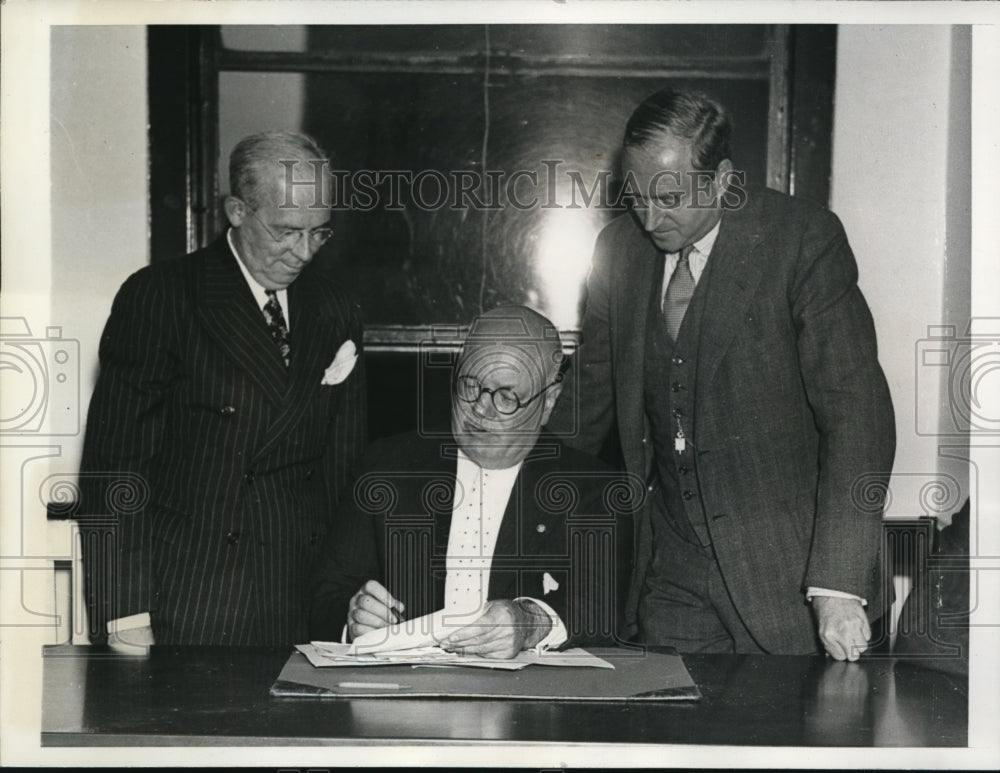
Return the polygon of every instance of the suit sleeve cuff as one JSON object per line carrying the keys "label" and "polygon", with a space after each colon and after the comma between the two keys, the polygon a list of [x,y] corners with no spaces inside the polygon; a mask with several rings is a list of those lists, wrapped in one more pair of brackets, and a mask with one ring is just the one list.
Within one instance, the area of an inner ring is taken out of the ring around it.
{"label": "suit sleeve cuff", "polygon": [[535,604],[549,616],[551,623],[550,632],[532,648],[534,652],[539,653],[559,647],[567,641],[568,637],[567,631],[563,622],[556,612],[548,604],[533,597],[518,597],[513,601],[529,601]]}
{"label": "suit sleeve cuff", "polygon": [[148,611],[107,621],[106,628],[109,635],[135,629],[147,627],[151,628],[151,619]]}
{"label": "suit sleeve cuff", "polygon": [[820,596],[853,599],[859,601],[863,606],[867,606],[867,600],[856,595],[841,591],[810,586],[806,590],[806,600],[811,602],[814,597]]}

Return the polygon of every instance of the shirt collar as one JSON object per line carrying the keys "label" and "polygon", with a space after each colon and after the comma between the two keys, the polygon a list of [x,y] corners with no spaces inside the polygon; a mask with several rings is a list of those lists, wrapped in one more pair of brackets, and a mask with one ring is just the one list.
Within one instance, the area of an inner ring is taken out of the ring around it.
{"label": "shirt collar", "polygon": [[[483,468],[466,455],[462,449],[458,447],[457,452],[457,461],[458,459],[457,473],[458,477],[475,472]],[[483,470],[490,475],[499,478],[516,477],[524,461],[522,461],[513,466],[506,468]]]}
{"label": "shirt collar", "polygon": [[[252,275],[237,252],[233,238],[233,228],[228,228],[226,237],[230,250],[246,281],[259,308],[263,309],[268,300],[267,291]],[[287,288],[277,291],[277,298],[283,309],[286,325],[290,330],[290,320]]]}
{"label": "shirt collar", "polygon": [[713,248],[719,233],[722,218],[719,219],[709,232],[705,234],[702,238],[692,244],[692,250],[697,252],[703,255],[707,258],[710,254]]}

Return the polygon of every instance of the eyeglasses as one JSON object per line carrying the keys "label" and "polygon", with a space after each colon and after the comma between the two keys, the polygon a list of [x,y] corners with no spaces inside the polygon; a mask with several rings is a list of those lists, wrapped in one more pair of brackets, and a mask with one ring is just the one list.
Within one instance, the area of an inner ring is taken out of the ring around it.
{"label": "eyeglasses", "polygon": [[306,235],[310,247],[317,249],[324,244],[332,237],[334,232],[333,228],[326,226],[310,229],[303,229],[287,228],[276,234],[257,215],[255,210],[250,210],[250,214],[256,219],[276,244],[286,249],[290,249],[297,246],[302,237]]}
{"label": "eyeglasses", "polygon": [[511,387],[502,387],[493,389],[483,386],[479,379],[472,376],[458,376],[456,383],[456,396],[464,402],[475,403],[479,401],[483,393],[489,394],[494,408],[499,414],[509,416],[527,407],[536,399],[549,389],[562,382],[562,374],[559,374],[554,381],[535,394],[526,401],[522,403]]}

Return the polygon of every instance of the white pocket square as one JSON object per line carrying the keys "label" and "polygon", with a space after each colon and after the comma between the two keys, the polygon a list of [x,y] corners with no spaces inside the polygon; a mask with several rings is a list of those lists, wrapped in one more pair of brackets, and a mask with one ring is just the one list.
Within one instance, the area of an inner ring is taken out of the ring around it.
{"label": "white pocket square", "polygon": [[543,574],[543,595],[547,595],[551,592],[558,590],[560,584],[547,572]]}
{"label": "white pocket square", "polygon": [[344,381],[352,371],[357,361],[357,354],[356,347],[353,341],[349,339],[339,347],[334,359],[326,369],[320,385],[335,385]]}

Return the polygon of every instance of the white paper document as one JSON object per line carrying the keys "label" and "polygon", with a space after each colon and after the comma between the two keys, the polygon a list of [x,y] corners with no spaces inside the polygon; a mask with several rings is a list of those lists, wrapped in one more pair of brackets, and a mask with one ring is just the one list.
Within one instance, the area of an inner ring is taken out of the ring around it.
{"label": "white paper document", "polygon": [[368,632],[350,644],[316,641],[295,647],[316,667],[340,666],[405,665],[428,667],[468,666],[508,670],[517,670],[533,664],[557,666],[576,666],[614,668],[611,664],[581,649],[537,653],[533,650],[523,651],[511,659],[486,658],[476,655],[461,655],[446,651],[438,646],[449,634],[470,623],[478,616],[441,610],[431,614]]}
{"label": "white paper document", "polygon": [[530,665],[582,667],[614,668],[612,664],[579,648],[562,651],[547,651],[539,654],[531,650],[523,651],[511,659],[486,658],[476,655],[461,655],[447,652],[436,646],[400,651],[388,651],[359,655],[350,654],[350,645],[319,641],[295,646],[315,667],[348,667],[390,665],[410,665],[414,667],[476,667],[500,670],[519,670]]}

